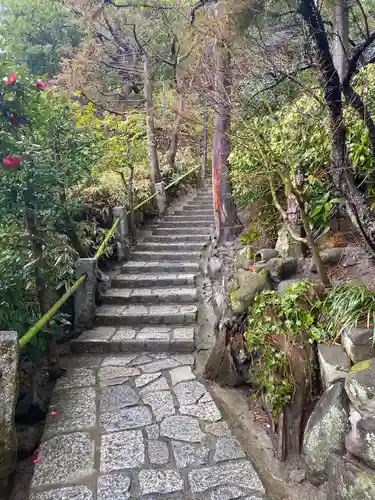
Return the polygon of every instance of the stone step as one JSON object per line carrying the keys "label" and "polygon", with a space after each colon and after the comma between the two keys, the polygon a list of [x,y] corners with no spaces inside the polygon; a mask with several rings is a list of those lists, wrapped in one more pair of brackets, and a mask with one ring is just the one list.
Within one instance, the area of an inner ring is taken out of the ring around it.
{"label": "stone step", "polygon": [[149,273],[143,273],[139,274],[133,273],[135,274],[121,274],[119,275],[111,281],[111,286],[115,288],[138,288],[154,286],[175,286],[194,285],[197,273],[161,273],[157,274]]}
{"label": "stone step", "polygon": [[204,208],[208,209],[213,207],[213,202],[211,201],[199,201],[201,200],[195,201],[197,200],[191,200],[193,201],[189,201],[185,206],[186,207],[194,207],[198,209],[201,208],[206,209]]}
{"label": "stone step", "polygon": [[177,262],[143,261],[132,261],[125,263],[122,267],[122,273],[137,273],[199,273],[199,263],[186,261]]}
{"label": "stone step", "polygon": [[165,227],[153,226],[152,229],[153,235],[171,235],[182,234],[188,236],[196,234],[200,235],[205,234],[209,237],[210,231],[210,227],[188,227],[190,228],[182,227]]}
{"label": "stone step", "polygon": [[153,305],[149,306],[145,305],[103,305],[97,308],[96,315],[96,326],[147,325],[162,325],[160,324],[190,325],[195,323],[197,315],[197,305],[191,305],[169,304],[167,305]]}
{"label": "stone step", "polygon": [[137,352],[149,352],[162,353],[167,352],[182,353],[193,352],[195,348],[195,331],[194,326],[157,325],[138,328],[108,326],[110,327],[97,327],[83,333],[76,339],[71,342],[71,350],[76,353],[85,353],[92,354],[96,353],[107,354],[113,354]]}
{"label": "stone step", "polygon": [[174,221],[172,222],[193,221],[203,221],[208,222],[213,224],[214,222],[214,216],[210,217],[206,215],[199,215],[201,214],[193,215],[178,215],[172,214],[174,215],[169,215],[163,219],[165,222]]}
{"label": "stone step", "polygon": [[209,207],[191,206],[185,205],[182,209],[182,213],[191,212],[193,212],[199,214],[208,214],[208,215],[213,213],[213,206]]}
{"label": "stone step", "polygon": [[205,243],[200,243],[182,242],[178,243],[164,242],[152,242],[146,241],[137,245],[137,250],[142,251],[152,252],[157,251],[178,251],[176,252],[183,251],[198,251],[203,249]]}
{"label": "stone step", "polygon": [[195,235],[172,235],[168,236],[156,235],[147,236],[147,242],[166,243],[175,243],[192,242],[201,243],[202,246],[209,241],[209,236],[206,234],[199,234]]}
{"label": "stone step", "polygon": [[159,288],[155,287],[130,289],[126,288],[114,288],[107,291],[103,297],[103,303],[106,304],[122,305],[139,303],[144,304],[173,303],[195,303],[197,300],[197,292],[195,286],[191,287],[167,287]]}
{"label": "stone step", "polygon": [[192,207],[188,207],[184,206],[182,210],[180,209],[175,211],[173,215],[202,215],[213,216],[214,212],[213,207],[210,209],[199,209],[199,210]]}
{"label": "stone step", "polygon": [[201,252],[193,251],[181,252],[153,251],[134,251],[131,255],[131,260],[142,261],[195,261],[199,261],[201,257]]}
{"label": "stone step", "polygon": [[206,220],[190,220],[180,219],[182,220],[172,221],[164,221],[164,220],[160,222],[155,226],[152,227],[159,228],[165,228],[172,227],[170,228],[179,227],[190,229],[188,228],[194,228],[198,227],[205,228],[210,226],[210,222]]}

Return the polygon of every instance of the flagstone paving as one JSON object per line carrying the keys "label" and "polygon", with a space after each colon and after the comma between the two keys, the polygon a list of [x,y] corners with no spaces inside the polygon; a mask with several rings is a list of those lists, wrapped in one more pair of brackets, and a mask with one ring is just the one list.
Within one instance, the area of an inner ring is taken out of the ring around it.
{"label": "flagstone paving", "polygon": [[104,304],[97,309],[96,324],[72,343],[73,355],[65,358],[66,376],[58,381],[53,395],[42,442],[39,448],[30,490],[29,500],[226,500],[262,500],[266,498],[263,486],[240,444],[232,433],[204,384],[194,375],[197,298],[194,280],[199,271],[199,258],[209,235],[209,227],[213,220],[211,195],[201,191],[196,198],[152,228],[152,234],[142,242],[122,269],[122,273],[112,281],[112,287],[104,297]]}

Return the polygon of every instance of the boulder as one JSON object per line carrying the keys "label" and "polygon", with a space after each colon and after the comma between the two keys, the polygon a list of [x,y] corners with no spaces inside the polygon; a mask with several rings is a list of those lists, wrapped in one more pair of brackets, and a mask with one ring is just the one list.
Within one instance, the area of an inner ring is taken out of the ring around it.
{"label": "boulder", "polygon": [[[302,244],[298,242],[291,237],[289,232],[284,225],[278,232],[278,237],[275,248],[278,252],[281,257],[285,258],[292,257],[290,258],[300,259],[303,257]],[[300,225],[294,229],[297,233],[300,232]]]}
{"label": "boulder", "polygon": [[[326,249],[320,252],[320,254],[323,264],[328,265],[334,265],[338,263],[341,259],[343,255],[343,248],[329,248],[331,249]],[[312,260],[310,267],[310,271],[316,273],[317,271],[315,263]]]}
{"label": "boulder", "polygon": [[266,248],[267,249],[260,249],[255,255],[255,261],[258,262],[268,262],[270,259],[275,258],[279,256],[279,252],[278,251],[274,249],[270,249]]}
{"label": "boulder", "polygon": [[347,457],[341,457],[334,454],[328,458],[328,500],[375,500],[375,475],[373,471],[354,459]]}
{"label": "boulder", "polygon": [[308,478],[313,484],[320,484],[326,480],[327,476],[327,461],[330,454],[344,452],[345,448],[345,436],[350,427],[349,418],[348,400],[344,388],[344,382],[340,381],[329,387],[318,402],[308,420],[304,434],[303,443],[303,454],[306,462]]}
{"label": "boulder", "polygon": [[301,282],[305,281],[305,280],[297,278],[291,278],[293,279],[284,280],[279,283],[277,289],[280,294],[283,294],[292,284]]}
{"label": "boulder", "polygon": [[347,376],[351,365],[348,355],[342,346],[335,345],[318,344],[318,356],[320,369],[320,373],[323,387],[326,390],[331,385],[340,380],[344,380]]}
{"label": "boulder", "polygon": [[254,250],[250,245],[239,250],[236,255],[235,260],[235,266],[237,270],[242,269],[248,270],[249,266],[253,265],[254,261],[253,258],[254,254]]}
{"label": "boulder", "polygon": [[342,345],[343,345],[348,355],[354,364],[375,357],[375,348],[373,344],[373,330],[365,328],[353,328],[343,332],[341,336]]}
{"label": "boulder", "polygon": [[256,294],[266,289],[270,289],[271,285],[268,273],[264,269],[258,273],[249,271],[241,270],[234,274],[234,276],[229,285],[228,290],[231,307],[233,312],[240,313],[246,312],[253,302]]}
{"label": "boulder", "polygon": [[297,269],[297,260],[293,258],[286,258],[286,259],[279,257],[269,259],[266,263],[264,269],[268,271],[272,279],[277,282],[288,279],[296,273]]}
{"label": "boulder", "polygon": [[372,418],[375,414],[375,359],[370,359],[372,360],[363,361],[354,365],[351,369],[348,376],[345,381],[345,388],[348,396],[352,404],[359,412],[363,418]]}
{"label": "boulder", "polygon": [[375,470],[375,418],[368,418],[357,421],[351,420],[352,428],[346,437],[345,442],[346,450],[353,455],[361,459],[369,466]]}

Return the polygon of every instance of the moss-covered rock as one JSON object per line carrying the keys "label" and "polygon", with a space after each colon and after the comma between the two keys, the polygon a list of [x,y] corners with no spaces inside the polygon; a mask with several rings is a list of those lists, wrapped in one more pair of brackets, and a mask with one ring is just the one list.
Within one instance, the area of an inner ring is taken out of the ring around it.
{"label": "moss-covered rock", "polygon": [[248,270],[249,266],[253,265],[254,261],[254,251],[252,247],[250,246],[246,246],[238,251],[235,258],[235,268],[238,270],[242,269],[247,270]]}
{"label": "moss-covered rock", "polygon": [[353,365],[345,382],[345,388],[348,396],[351,402],[354,406],[364,418],[373,418],[375,414],[375,359],[371,359]]}
{"label": "moss-covered rock", "polygon": [[345,449],[345,437],[350,428],[348,403],[348,399],[345,391],[343,382],[339,381],[330,387],[323,395],[315,407],[309,419],[304,433],[303,444],[303,453],[307,466],[308,479],[315,484],[319,484],[323,482],[327,479],[327,461],[329,456],[333,453],[342,453]]}
{"label": "moss-covered rock", "polygon": [[267,270],[262,270],[258,273],[244,270],[239,270],[234,276],[230,283],[229,282],[228,293],[230,302],[233,312],[240,313],[246,312],[253,302],[256,294],[266,289],[271,289],[271,284]]}
{"label": "moss-covered rock", "polygon": [[373,471],[361,463],[351,458],[338,456],[334,454],[329,457],[327,462],[328,468],[328,500],[375,500],[375,475]]}

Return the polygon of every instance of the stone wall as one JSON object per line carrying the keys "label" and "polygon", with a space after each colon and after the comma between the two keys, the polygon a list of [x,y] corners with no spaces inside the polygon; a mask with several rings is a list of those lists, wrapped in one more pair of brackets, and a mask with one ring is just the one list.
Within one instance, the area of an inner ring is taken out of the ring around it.
{"label": "stone wall", "polygon": [[17,445],[14,416],[15,418],[15,408],[18,395],[18,365],[19,357],[18,336],[16,332],[0,332],[0,491],[6,488],[9,476],[13,471],[16,463],[17,455]]}
{"label": "stone wall", "polygon": [[375,365],[373,341],[373,330],[364,328],[354,328],[345,332],[342,337],[342,345],[318,345],[319,365],[322,383],[325,391],[312,412],[306,427],[304,435],[303,452],[307,466],[308,478],[316,485],[328,480],[329,498],[335,500],[370,500],[375,498]]}

